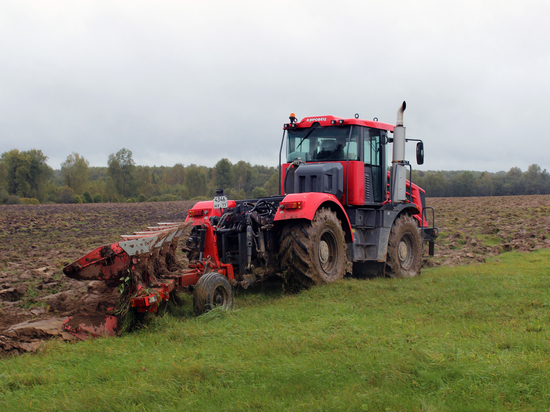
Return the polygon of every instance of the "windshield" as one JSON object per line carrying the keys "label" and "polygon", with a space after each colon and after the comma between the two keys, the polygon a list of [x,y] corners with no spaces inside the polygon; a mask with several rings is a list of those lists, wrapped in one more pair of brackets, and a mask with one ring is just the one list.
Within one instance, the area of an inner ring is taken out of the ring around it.
{"label": "windshield", "polygon": [[304,161],[325,161],[329,160],[338,161],[346,160],[346,156],[349,152],[349,160],[358,160],[358,147],[357,145],[359,129],[356,127],[352,129],[351,137],[349,143],[348,140],[351,126],[340,126],[320,127],[315,124],[309,128],[291,129],[287,130],[287,162],[291,162],[299,158]]}

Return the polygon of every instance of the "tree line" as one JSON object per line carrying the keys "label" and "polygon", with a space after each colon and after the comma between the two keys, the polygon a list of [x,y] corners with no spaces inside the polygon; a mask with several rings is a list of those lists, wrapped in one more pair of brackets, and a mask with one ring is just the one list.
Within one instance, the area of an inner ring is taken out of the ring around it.
{"label": "tree line", "polygon": [[[16,149],[3,153],[0,157],[0,204],[132,202],[212,199],[217,188],[222,188],[231,199],[250,199],[278,194],[278,169],[274,167],[260,166],[241,161],[234,164],[224,157],[213,167],[177,164],[171,167],[161,166],[140,166],[135,164],[132,151],[124,148],[108,156],[107,167],[91,167],[86,159],[77,153],[71,153],[61,165],[61,169],[55,170],[46,164],[47,158],[41,150],[20,151]],[[428,197],[457,197],[550,194],[550,174],[534,163],[523,173],[519,167],[495,173],[467,171],[413,171],[413,182],[424,188]]]}
{"label": "tree line", "polygon": [[55,170],[46,164],[47,158],[41,150],[20,151],[16,149],[3,153],[0,157],[0,204],[77,203],[129,202],[191,200],[212,199],[217,188],[224,188],[227,195],[233,199],[241,199],[262,197],[278,193],[278,168],[256,165],[241,161],[234,164],[224,157],[213,167],[200,166],[193,164],[186,166],[179,163],[171,167],[161,166],[140,166],[135,164],[132,151],[124,148],[108,156],[107,167],[91,167],[86,159],[77,153],[71,153],[61,165],[61,170]]}
{"label": "tree line", "polygon": [[517,167],[513,167],[507,172],[501,171],[496,173],[467,171],[413,171],[413,181],[425,190],[428,197],[469,197],[492,196],[521,195],[550,194],[550,175],[547,171],[536,164],[531,164],[524,173]]}

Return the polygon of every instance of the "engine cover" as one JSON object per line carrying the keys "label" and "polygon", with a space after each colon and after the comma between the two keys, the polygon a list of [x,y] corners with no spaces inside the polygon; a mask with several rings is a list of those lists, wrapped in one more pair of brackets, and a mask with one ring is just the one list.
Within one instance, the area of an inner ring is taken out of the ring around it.
{"label": "engine cover", "polygon": [[332,163],[314,163],[302,164],[294,171],[294,183],[292,193],[318,192],[331,194],[340,199],[343,193],[343,164],[336,162]]}

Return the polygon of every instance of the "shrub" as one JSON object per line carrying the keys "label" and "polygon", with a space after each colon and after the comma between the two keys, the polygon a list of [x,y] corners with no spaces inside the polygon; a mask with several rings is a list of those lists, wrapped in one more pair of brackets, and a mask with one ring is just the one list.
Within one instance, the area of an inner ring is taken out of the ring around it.
{"label": "shrub", "polygon": [[58,198],[58,202],[66,204],[67,203],[73,203],[74,201],[75,196],[74,191],[73,189],[67,186],[66,186],[64,187],[63,187],[59,194]]}
{"label": "shrub", "polygon": [[160,198],[158,196],[154,196],[150,198],[146,201],[149,202],[156,202],[160,201]]}
{"label": "shrub", "polygon": [[73,199],[73,203],[79,203],[79,204],[83,203],[83,200],[81,196],[79,195],[75,195]]}
{"label": "shrub", "polygon": [[165,194],[161,196],[160,201],[178,201],[182,199],[177,196],[172,194]]}
{"label": "shrub", "polygon": [[15,195],[12,195],[7,199],[6,204],[10,205],[21,204],[20,198],[19,197]]}
{"label": "shrub", "polygon": [[91,195],[88,191],[85,191],[82,196],[82,199],[84,203],[94,203],[93,199]]}
{"label": "shrub", "polygon": [[0,188],[0,203],[6,203],[9,198],[9,195],[7,191],[3,189]]}
{"label": "shrub", "polygon": [[145,195],[144,194],[140,194],[138,198],[138,201],[141,202],[145,202],[147,199]]}
{"label": "shrub", "polygon": [[101,203],[103,202],[103,198],[101,194],[97,193],[93,196],[93,202],[96,203]]}
{"label": "shrub", "polygon": [[20,198],[20,203],[23,203],[29,205],[36,205],[40,204],[39,200],[35,198]]}

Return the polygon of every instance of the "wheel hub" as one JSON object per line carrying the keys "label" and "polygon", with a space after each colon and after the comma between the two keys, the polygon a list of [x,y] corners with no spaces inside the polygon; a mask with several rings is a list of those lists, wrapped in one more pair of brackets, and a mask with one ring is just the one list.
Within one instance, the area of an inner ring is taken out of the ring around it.
{"label": "wheel hub", "polygon": [[223,306],[226,302],[226,294],[223,288],[218,287],[214,292],[213,298],[213,302],[214,306]]}
{"label": "wheel hub", "polygon": [[328,261],[329,257],[329,247],[326,241],[322,240],[319,244],[319,257],[320,261],[323,265]]}
{"label": "wheel hub", "polygon": [[408,246],[406,242],[402,240],[399,244],[398,250],[398,254],[399,260],[404,261],[407,259],[408,254],[409,250]]}

